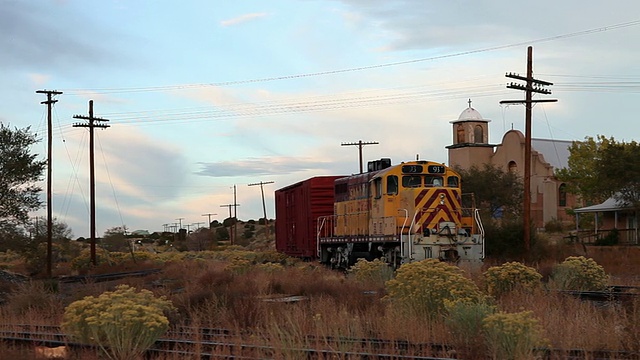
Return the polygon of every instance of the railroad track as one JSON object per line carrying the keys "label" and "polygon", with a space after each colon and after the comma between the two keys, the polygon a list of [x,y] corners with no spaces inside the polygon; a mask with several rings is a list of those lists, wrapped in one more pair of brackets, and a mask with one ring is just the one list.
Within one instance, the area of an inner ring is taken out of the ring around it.
{"label": "railroad track", "polygon": [[[306,336],[301,342],[305,345],[272,346],[270,339],[248,334],[239,334],[227,329],[182,327],[170,330],[164,338],[158,340],[146,353],[147,360],[162,356],[175,355],[191,359],[241,359],[246,360],[261,359],[296,358],[313,360],[318,359],[337,359],[389,360],[394,359],[441,360],[464,359],[464,354],[457,354],[452,347],[440,344],[413,343],[408,341],[365,338]],[[18,345],[31,346],[35,345],[53,347],[66,345],[70,350],[91,350],[93,346],[70,342],[58,326],[44,325],[24,325],[0,325],[0,340]],[[622,360],[640,360],[640,352],[615,350],[554,349],[540,348],[535,350],[539,359],[551,359],[576,360],[580,359],[603,360],[617,359]],[[434,356],[425,356],[420,354],[437,354]]]}
{"label": "railroad track", "polygon": [[105,274],[87,275],[83,275],[63,276],[58,278],[59,283],[94,283],[121,279],[129,277],[138,277],[145,276],[161,272],[163,269],[149,269],[145,270],[111,273]]}
{"label": "railroad track", "polygon": [[639,298],[640,296],[640,287],[632,286],[612,286],[604,291],[587,291],[565,290],[557,290],[558,293],[570,295],[579,299],[593,302],[602,305],[614,303],[630,303]]}

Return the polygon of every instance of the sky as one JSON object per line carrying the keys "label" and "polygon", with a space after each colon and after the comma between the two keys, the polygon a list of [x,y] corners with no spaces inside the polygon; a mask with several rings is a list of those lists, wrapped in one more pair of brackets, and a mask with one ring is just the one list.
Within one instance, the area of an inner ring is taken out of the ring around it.
{"label": "sky", "polygon": [[[512,128],[524,131],[524,108],[520,105],[501,105],[499,101],[524,99],[524,92],[507,88],[506,72],[526,75],[526,48],[532,45],[534,77],[553,83],[550,95],[536,95],[533,99],[558,99],[558,103],[540,103],[533,110],[532,137],[573,141],[603,135],[622,141],[640,140],[640,127],[634,124],[640,84],[640,3],[636,0],[599,1],[591,0],[538,1],[310,0],[192,0],[178,1],[158,0],[0,0],[0,122],[11,127],[29,128],[42,140],[31,149],[41,159],[47,159],[47,110],[40,90],[58,90],[52,116],[52,211],[57,220],[68,224],[76,238],[90,236],[89,129],[72,125],[87,122],[73,117],[89,115],[89,100],[94,100],[94,116],[109,120],[107,129],[95,129],[96,237],[118,225],[133,230],[161,231],[175,224],[189,230],[228,218],[233,203],[239,220],[263,218],[262,186],[267,217],[275,218],[274,190],[317,176],[359,173],[359,146],[343,145],[360,141],[378,143],[362,146],[363,162],[390,157],[393,164],[417,158],[447,163],[447,146],[453,143],[451,122],[471,103],[489,123],[489,143],[500,143],[504,132]],[[45,208],[31,215],[46,216]]]}

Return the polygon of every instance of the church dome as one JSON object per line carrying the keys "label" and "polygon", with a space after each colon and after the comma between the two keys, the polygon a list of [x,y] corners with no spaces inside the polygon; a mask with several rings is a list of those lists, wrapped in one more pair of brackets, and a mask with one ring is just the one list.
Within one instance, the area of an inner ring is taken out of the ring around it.
{"label": "church dome", "polygon": [[469,99],[469,107],[464,110],[460,115],[458,119],[454,121],[451,121],[451,123],[465,122],[470,121],[490,122],[490,120],[488,119],[483,119],[481,114],[478,111],[471,107],[471,102]]}
{"label": "church dome", "polygon": [[483,119],[481,115],[478,111],[473,108],[470,107],[466,109],[459,115],[458,121],[478,121],[478,120],[482,121]]}

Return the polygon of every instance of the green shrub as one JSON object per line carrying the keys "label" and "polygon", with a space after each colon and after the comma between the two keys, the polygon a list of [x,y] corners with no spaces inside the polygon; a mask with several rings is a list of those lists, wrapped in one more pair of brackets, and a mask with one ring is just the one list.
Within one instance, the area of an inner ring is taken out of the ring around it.
{"label": "green shrub", "polygon": [[147,349],[168,329],[169,321],[163,313],[174,309],[172,304],[165,297],[157,298],[148,290],[137,291],[127,285],[119,285],[114,292],[106,292],[97,297],[89,296],[81,300],[71,303],[65,310],[62,325],[63,331],[78,341],[84,343],[97,345],[108,359],[117,360],[137,359]]}
{"label": "green shrub", "polygon": [[482,296],[477,286],[469,279],[464,276],[461,268],[433,259],[429,259],[402,265],[396,272],[396,278],[386,282],[387,294],[384,298],[404,311],[409,315],[427,319],[443,315],[445,309],[444,305],[445,300],[454,301],[458,300],[470,302],[480,302]]}
{"label": "green shrub", "polygon": [[599,265],[592,259],[581,256],[577,257],[569,257],[562,263],[557,265],[552,269],[551,278],[552,285],[558,289],[563,290],[588,291],[600,291],[606,289],[609,279],[603,267]]}
{"label": "green shrub", "polygon": [[393,278],[393,269],[386,263],[380,259],[376,259],[372,261],[368,261],[362,258],[348,270],[350,277],[363,284],[378,284],[383,286],[385,282]]}
{"label": "green shrub", "polygon": [[449,329],[452,335],[452,342],[456,348],[464,349],[470,354],[477,354],[482,352],[484,340],[482,336],[483,322],[488,315],[495,314],[496,307],[486,302],[445,301],[445,306],[447,313],[445,323]]}
{"label": "green shrub", "polygon": [[500,360],[509,359],[518,360],[533,359],[534,348],[546,345],[542,333],[542,329],[538,324],[538,320],[534,318],[531,310],[517,313],[499,313],[488,315],[483,322],[483,327],[486,343],[491,353],[492,358]]}
{"label": "green shrub", "polygon": [[556,218],[552,218],[552,219],[544,224],[545,231],[549,233],[559,233],[563,231],[564,227],[562,221]]}
{"label": "green shrub", "polygon": [[517,288],[526,289],[534,289],[540,287],[542,275],[535,269],[518,262],[510,262],[497,266],[490,267],[483,275],[484,284],[488,294],[495,297],[499,297]]}
{"label": "green shrub", "polygon": [[617,245],[619,242],[619,232],[617,228],[613,228],[607,235],[603,237],[598,238],[594,243],[594,245],[599,246],[610,246]]}

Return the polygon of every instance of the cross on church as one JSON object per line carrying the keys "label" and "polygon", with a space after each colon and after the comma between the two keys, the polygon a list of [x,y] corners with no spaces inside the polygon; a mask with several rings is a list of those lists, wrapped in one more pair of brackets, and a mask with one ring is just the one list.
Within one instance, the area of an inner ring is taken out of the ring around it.
{"label": "cross on church", "polygon": [[469,108],[473,107],[470,105],[472,104],[472,100],[470,99],[468,100]]}

